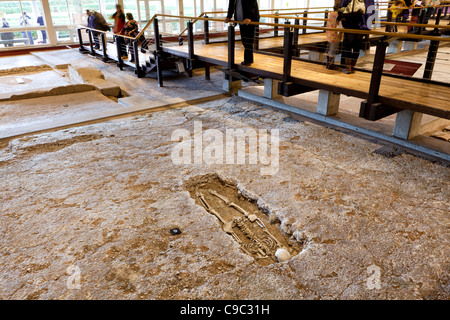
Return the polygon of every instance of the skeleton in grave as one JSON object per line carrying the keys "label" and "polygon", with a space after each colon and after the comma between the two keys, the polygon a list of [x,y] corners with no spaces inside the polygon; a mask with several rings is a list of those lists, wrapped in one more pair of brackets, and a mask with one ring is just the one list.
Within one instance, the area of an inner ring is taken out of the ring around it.
{"label": "skeleton in grave", "polygon": [[[223,230],[230,235],[240,244],[243,251],[257,259],[262,259],[273,258],[280,262],[290,260],[290,254],[282,245],[268,230],[261,219],[258,218],[256,214],[250,214],[245,210],[236,204],[232,202],[224,196],[219,194],[213,190],[208,190],[209,193],[223,201],[226,205],[234,209],[244,216],[242,217],[233,217],[230,221],[226,221],[221,215],[208,204],[203,194],[199,190],[196,195],[196,196],[207,211],[217,217],[221,221]],[[248,227],[255,223],[262,229],[264,236],[259,236]],[[240,231],[249,241],[244,244],[234,231],[234,228]]]}

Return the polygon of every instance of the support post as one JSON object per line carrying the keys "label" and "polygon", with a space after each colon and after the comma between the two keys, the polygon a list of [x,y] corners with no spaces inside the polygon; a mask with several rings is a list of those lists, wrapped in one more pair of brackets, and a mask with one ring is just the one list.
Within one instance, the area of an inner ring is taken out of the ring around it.
{"label": "support post", "polygon": [[[298,56],[298,45],[299,35],[299,31],[298,27],[295,27],[294,30],[293,36],[293,40],[294,56]],[[300,24],[300,20],[299,19],[295,19],[294,22],[295,25],[299,25]]]}
{"label": "support post", "polygon": [[[274,37],[277,37],[278,35],[278,26],[274,26]],[[274,17],[274,23],[277,24],[279,23],[279,20],[277,16],[275,19]]]}
{"label": "support post", "polygon": [[205,80],[210,80],[210,65],[207,63],[205,63]]}
{"label": "support post", "polygon": [[280,96],[278,93],[278,83],[281,81],[268,78],[265,78],[264,81],[264,97],[270,99],[274,99],[280,97]]}
{"label": "support post", "polygon": [[325,19],[323,27],[326,27],[327,26],[327,22],[329,14],[329,13],[328,9],[325,10],[324,19]]}
{"label": "support post", "polygon": [[140,78],[144,76],[143,75],[142,69],[140,65],[139,57],[138,42],[137,40],[134,40],[132,46],[133,44],[133,53],[135,65],[135,73],[139,79]]}
{"label": "support post", "polygon": [[188,37],[188,67],[187,65],[188,73],[189,77],[192,77],[192,73],[194,68],[194,42],[193,27],[193,23],[194,22],[190,21],[187,23]]}
{"label": "support post", "polygon": [[105,62],[109,60],[107,53],[107,48],[106,35],[105,33],[101,33],[102,51],[102,56],[103,54],[102,61]]}
{"label": "support post", "polygon": [[[209,20],[204,20],[204,44],[209,44]],[[206,16],[205,14],[204,18],[208,18],[207,14]]]}
{"label": "support post", "polygon": [[82,34],[81,32],[81,28],[78,28],[77,31],[78,38],[80,47],[79,49],[80,53],[84,53],[83,54],[88,52],[88,50],[86,50],[83,44]]}
{"label": "support post", "polygon": [[259,50],[259,39],[260,27],[258,24],[255,28],[255,34],[254,45],[254,49],[255,51]]}
{"label": "support post", "polygon": [[[430,42],[425,68],[423,76],[424,79],[431,79],[433,72],[439,46],[440,42],[438,41],[434,41],[434,40]],[[436,21],[436,25],[440,24],[440,20],[442,13],[442,8],[439,8]],[[433,32],[434,37],[435,36],[440,36],[439,30],[436,27]]]}
{"label": "support post", "polygon": [[[235,69],[235,28],[233,24],[229,22],[228,27],[228,57],[227,70],[231,71]],[[232,77],[232,76],[225,73],[223,83],[223,90],[231,94],[236,93],[241,87],[241,80]]]}
{"label": "support post", "polygon": [[159,27],[158,20],[159,19],[155,18],[153,24],[154,22],[154,29],[155,47],[154,56],[155,56],[157,71],[158,86],[161,87],[163,86],[162,68],[161,63],[161,53],[162,55],[161,48],[161,41],[159,31]]}
{"label": "support post", "polygon": [[394,129],[393,136],[403,139],[410,139],[419,134],[419,130],[421,125],[422,119],[422,113],[415,112],[410,110],[404,110],[397,113]]}
{"label": "support post", "polygon": [[436,58],[438,49],[439,47],[439,41],[431,41],[429,47],[428,56],[427,54],[427,59],[423,76],[424,79],[431,79],[433,72]]}
{"label": "support post", "polygon": [[283,82],[286,83],[290,81],[291,70],[292,60],[292,46],[293,34],[288,27],[284,27],[284,52],[283,73]]}
{"label": "support post", "polygon": [[90,49],[90,53],[89,54],[93,56],[97,55],[96,54],[94,47],[92,32],[92,30],[88,29],[88,33]]}
{"label": "support post", "polygon": [[[308,17],[308,13],[306,9],[303,14],[303,18],[306,18],[305,19],[303,19],[302,23],[303,26],[307,26],[307,19],[306,19]],[[303,29],[302,30],[302,34],[306,34],[307,29],[305,28]]]}
{"label": "support post", "polygon": [[292,64],[293,44],[293,32],[291,32],[289,27],[284,27],[284,53],[283,72],[283,76],[282,81],[279,85],[278,89],[278,93],[284,96],[288,96],[292,95],[295,85],[291,81],[291,68]]}
{"label": "support post", "polygon": [[231,22],[228,26],[228,61],[227,67],[230,71],[234,69],[235,69],[235,28]]}
{"label": "support post", "polygon": [[387,44],[384,40],[380,40],[377,44],[374,62],[373,67],[371,80],[369,92],[367,100],[361,103],[360,113],[359,116],[369,120],[375,120],[375,113],[377,109],[376,103],[378,106],[378,97],[381,80],[382,76]]}
{"label": "support post", "polygon": [[319,90],[318,102],[317,107],[317,113],[325,116],[334,115],[338,113],[339,106],[340,100],[340,95],[339,93],[335,93],[324,90]]}
{"label": "support post", "polygon": [[116,35],[115,37],[115,41],[117,54],[118,59],[117,60],[117,65],[121,71],[122,69],[123,71],[123,63],[121,46],[123,43],[122,39],[121,37]]}

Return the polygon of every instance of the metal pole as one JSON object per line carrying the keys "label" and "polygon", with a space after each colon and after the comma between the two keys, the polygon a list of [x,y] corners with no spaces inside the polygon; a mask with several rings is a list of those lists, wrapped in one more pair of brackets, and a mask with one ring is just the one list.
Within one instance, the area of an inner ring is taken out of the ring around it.
{"label": "metal pole", "polygon": [[121,71],[122,69],[123,71],[123,65],[122,53],[121,46],[123,42],[122,43],[122,38],[116,35],[115,38],[116,49],[118,58],[117,65]]}
{"label": "metal pole", "polygon": [[82,35],[81,30],[81,28],[78,28],[77,31],[80,46],[79,51],[82,53],[86,53],[88,50],[85,49],[83,43]]}
{"label": "metal pole", "polygon": [[361,107],[359,116],[368,119],[375,119],[375,108],[371,108],[373,104],[378,102],[378,98],[379,92],[382,76],[386,52],[387,44],[384,40],[380,40],[377,44],[372,73],[369,92],[367,100],[361,104]]}
{"label": "metal pole", "polygon": [[103,56],[102,61],[106,62],[107,61],[109,60],[107,53],[107,48],[106,35],[105,33],[101,33],[102,48],[102,52]]}
{"label": "metal pole", "polygon": [[[208,20],[204,20],[204,44],[208,44],[209,42],[209,22]],[[208,16],[206,15],[203,17],[208,18]]]}
{"label": "metal pole", "polygon": [[235,69],[235,29],[234,25],[230,23],[228,26],[228,66],[227,64],[228,70],[232,70]]}
{"label": "metal pole", "polygon": [[157,72],[158,86],[161,87],[163,86],[162,68],[161,63],[161,41],[159,31],[158,19],[156,18],[155,18],[153,24],[154,22],[154,29],[155,45],[156,51],[155,49],[154,54],[156,62]]}
{"label": "metal pole", "polygon": [[90,55],[95,56],[96,54],[95,49],[94,51],[94,46],[92,36],[92,31],[88,29],[89,42],[90,46]]}
{"label": "metal pole", "polygon": [[293,34],[288,27],[284,27],[284,51],[283,74],[283,95],[288,96],[289,94],[287,91],[287,83],[290,82],[291,74],[293,43]]}
{"label": "metal pole", "polygon": [[188,57],[189,55],[188,64],[188,73],[189,77],[192,77],[192,72],[194,68],[194,42],[193,27],[193,23],[194,22],[190,21],[187,23],[188,35]]}

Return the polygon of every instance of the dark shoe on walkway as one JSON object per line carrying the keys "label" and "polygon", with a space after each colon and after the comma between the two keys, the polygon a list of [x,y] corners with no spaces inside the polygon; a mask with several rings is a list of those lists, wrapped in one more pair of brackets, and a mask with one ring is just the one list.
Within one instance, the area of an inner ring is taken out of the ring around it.
{"label": "dark shoe on walkway", "polygon": [[252,62],[248,62],[245,61],[241,62],[241,65],[245,66],[249,66],[253,63]]}

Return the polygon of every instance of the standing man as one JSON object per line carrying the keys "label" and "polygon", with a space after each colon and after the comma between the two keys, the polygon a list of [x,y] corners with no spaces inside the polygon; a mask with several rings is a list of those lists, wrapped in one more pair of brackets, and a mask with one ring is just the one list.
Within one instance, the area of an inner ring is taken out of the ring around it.
{"label": "standing man", "polygon": [[[14,33],[12,32],[2,32],[0,35],[0,39],[3,40],[13,40],[14,38]],[[2,20],[2,27],[0,28],[10,28],[9,23],[5,20],[7,19],[3,17]],[[14,46],[13,42],[4,42],[4,46],[7,47],[12,47]]]}
{"label": "standing man", "polygon": [[229,0],[229,4],[228,13],[224,23],[228,23],[234,15],[236,21],[243,22],[239,24],[241,36],[242,43],[244,47],[244,60],[240,65],[249,66],[253,63],[253,48],[255,36],[256,25],[250,24],[250,22],[259,22],[260,17],[258,5],[257,0]]}
{"label": "standing man", "polygon": [[[27,12],[23,12],[23,15],[20,16],[20,20],[19,21],[21,26],[31,26],[30,19],[31,21],[31,18],[28,14],[27,16]],[[23,38],[27,38],[27,33],[28,35],[28,40],[30,45],[34,45],[34,40],[32,36],[32,32],[30,31],[27,32],[29,33],[23,32],[22,31],[22,36]]]}
{"label": "standing man", "polygon": [[[87,27],[93,29],[95,29],[95,22],[94,24],[95,16],[94,11],[86,10],[87,20]],[[86,32],[91,32],[95,45],[95,49],[99,49],[100,47],[99,42],[100,44],[99,36],[98,32],[91,30],[86,30]]]}
{"label": "standing man", "polygon": [[[37,24],[41,26],[44,26],[45,22],[44,24],[44,20],[42,14],[42,13],[38,16],[37,20]],[[45,30],[41,30],[42,35],[43,39],[42,43],[47,43],[47,35]]]}

